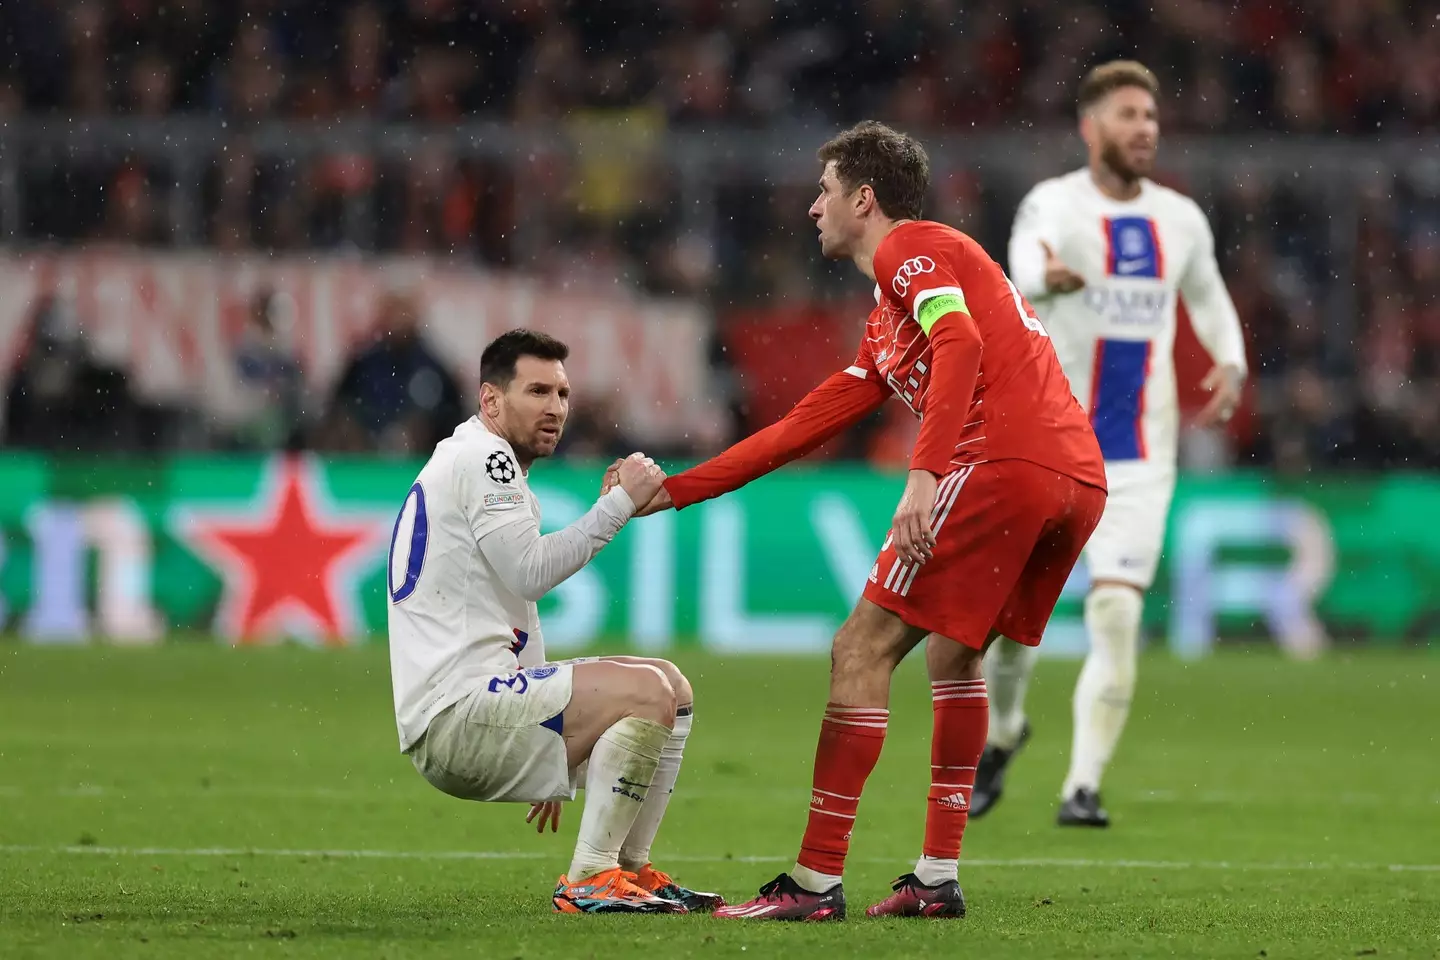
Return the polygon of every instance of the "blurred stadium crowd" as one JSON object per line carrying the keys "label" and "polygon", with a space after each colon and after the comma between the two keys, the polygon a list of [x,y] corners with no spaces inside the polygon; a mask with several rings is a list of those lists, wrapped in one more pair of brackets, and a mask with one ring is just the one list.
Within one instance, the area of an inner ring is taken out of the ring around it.
{"label": "blurred stadium crowd", "polygon": [[278,114],[303,121],[357,115],[445,122],[473,112],[529,122],[559,118],[578,108],[633,105],[652,100],[672,123],[779,122],[809,113],[842,123],[856,115],[882,114],[914,127],[1067,120],[1077,65],[1138,51],[1166,70],[1171,89],[1166,123],[1173,129],[1371,133],[1379,128],[1425,129],[1440,120],[1434,0],[1117,0],[1060,4],[1023,0],[970,4],[939,0],[227,0],[6,0],[0,18],[8,72],[3,81],[6,107],[89,115],[118,112],[219,111],[238,120]]}
{"label": "blurred stadium crowd", "polygon": [[[1440,3],[1398,0],[1121,0],[1105,2],[877,0],[8,0],[0,4],[0,119],[15,138],[1,174],[0,214],[11,249],[106,244],[162,248],[427,254],[491,268],[611,278],[651,294],[702,300],[717,318],[712,354],[741,432],[783,409],[809,374],[778,393],[740,358],[756,354],[757,326],[840,325],[842,345],[864,315],[865,286],[820,261],[804,213],[814,191],[808,140],[789,180],[740,162],[716,166],[698,185],[673,141],[689,133],[770,139],[786,129],[825,130],[867,115],[954,138],[1071,127],[1073,86],[1088,65],[1118,55],[1139,55],[1162,76],[1164,136],[1215,137],[1230,157],[1254,135],[1347,145],[1431,133],[1440,119]],[[1355,172],[1338,185],[1212,160],[1200,176],[1163,178],[1196,194],[1211,215],[1224,272],[1248,332],[1255,378],[1247,412],[1214,459],[1298,471],[1316,467],[1440,467],[1440,161],[1417,156],[1413,165]],[[422,450],[469,408],[471,371],[450,370],[424,339],[424,301],[397,294],[376,305],[376,340],[359,345],[329,397],[307,397],[260,293],[236,364],[274,398],[246,429],[190,435],[196,446]],[[10,375],[4,444],[70,449],[144,446],[152,427],[125,389],[125,371],[92,369],[61,301],[34,304],[35,331]],[[969,231],[1001,257],[1015,204],[1031,183],[1079,160],[1032,156],[1002,172],[967,163],[963,148],[938,164],[932,215]],[[576,452],[619,453],[646,440],[582,405],[572,443]],[[880,418],[830,454],[894,461],[905,426]],[[440,386],[421,409],[386,383],[402,367],[432,371]],[[423,136],[398,149],[388,130],[450,128],[479,123],[470,148]],[[203,147],[143,134],[209,123]],[[87,383],[91,400],[66,414],[70,389]],[[532,150],[557,130],[569,148]],[[278,121],[295,125],[290,139],[266,131]]]}

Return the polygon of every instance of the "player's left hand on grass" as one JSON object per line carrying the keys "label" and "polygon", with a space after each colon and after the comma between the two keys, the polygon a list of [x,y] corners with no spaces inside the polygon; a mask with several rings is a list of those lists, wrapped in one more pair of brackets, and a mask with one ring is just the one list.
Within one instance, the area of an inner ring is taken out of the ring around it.
{"label": "player's left hand on grass", "polygon": [[907,563],[923,564],[933,556],[935,541],[930,522],[930,518],[937,494],[937,478],[927,470],[911,469],[905,489],[895,514],[892,526],[893,542],[897,555]]}
{"label": "player's left hand on grass", "polygon": [[558,832],[562,807],[561,801],[549,801],[532,805],[526,819],[527,824],[538,819],[537,825],[537,833],[543,834],[548,822],[552,833]]}
{"label": "player's left hand on grass", "polygon": [[1228,422],[1232,417],[1240,401],[1243,382],[1241,371],[1233,365],[1215,365],[1202,382],[1202,387],[1212,393],[1212,397],[1196,418],[1195,424],[1200,427],[1207,427],[1215,424]]}

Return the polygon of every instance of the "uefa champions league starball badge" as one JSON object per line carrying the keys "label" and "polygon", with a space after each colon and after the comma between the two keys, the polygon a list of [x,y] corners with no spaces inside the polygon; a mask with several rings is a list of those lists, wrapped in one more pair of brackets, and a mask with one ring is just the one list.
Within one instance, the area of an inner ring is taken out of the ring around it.
{"label": "uefa champions league starball badge", "polygon": [[495,451],[490,454],[486,461],[486,471],[489,478],[498,484],[508,484],[513,482],[517,475],[517,468],[512,458],[506,453],[502,451]]}

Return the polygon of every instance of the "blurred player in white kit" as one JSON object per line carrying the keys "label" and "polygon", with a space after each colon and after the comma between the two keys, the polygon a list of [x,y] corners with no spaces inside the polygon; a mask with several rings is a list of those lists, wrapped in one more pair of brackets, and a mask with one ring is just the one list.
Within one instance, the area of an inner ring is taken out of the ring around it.
{"label": "blurred player in white kit", "polygon": [[[1134,61],[1116,61],[1092,69],[1079,88],[1080,131],[1090,154],[1087,167],[1035,185],[1019,206],[1009,245],[1009,274],[1045,325],[1077,399],[1087,408],[1104,457],[1110,493],[1104,513],[1083,554],[1092,582],[1083,613],[1091,647],[1075,689],[1072,755],[1057,817],[1061,825],[1107,826],[1110,820],[1100,801],[1100,780],[1123,730],[1134,689],[1144,595],[1154,579],[1175,481],[1179,416],[1173,360],[1177,299],[1183,296],[1196,333],[1215,364],[1203,384],[1213,395],[1196,422],[1201,426],[1229,420],[1239,401],[1247,367],[1241,326],[1216,264],[1213,235],[1202,211],[1191,199],[1149,180],[1157,146],[1156,81],[1151,71]],[[1001,796],[1007,764],[1029,737],[1023,699],[1037,650],[1002,639],[990,651],[984,663],[992,710],[986,750],[979,765],[970,816],[982,816]]]}
{"label": "blurred player in white kit", "polygon": [[569,348],[543,333],[514,329],[494,340],[482,354],[479,411],[438,445],[405,499],[393,533],[389,566],[389,639],[396,715],[401,749],[431,785],[462,800],[532,803],[527,822],[558,829],[561,801],[573,798],[583,778],[586,794],[574,859],[553,893],[554,910],[572,913],[681,913],[723,905],[720,897],[683,888],[650,864],[649,853],[674,786],[692,721],[693,689],[678,669],[667,661],[626,656],[547,662],[535,602],[590,561],[658,490],[665,474],[639,453],[621,462],[619,485],[603,494],[588,512],[564,529],[541,536],[539,506],[527,483],[532,462],[554,453],[568,413],[570,388],[563,365]]}

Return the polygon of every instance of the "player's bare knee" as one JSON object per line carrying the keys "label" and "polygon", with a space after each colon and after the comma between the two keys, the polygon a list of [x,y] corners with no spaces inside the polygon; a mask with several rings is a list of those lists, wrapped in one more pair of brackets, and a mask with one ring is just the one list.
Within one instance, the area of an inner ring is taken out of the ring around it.
{"label": "player's bare knee", "polygon": [[837,635],[832,646],[831,657],[831,671],[832,679],[848,677],[865,671],[876,666],[874,649],[865,643],[863,638],[858,632],[843,630]]}
{"label": "player's bare knee", "polygon": [[665,672],[658,667],[647,664],[635,667],[637,684],[632,697],[632,714],[673,728],[677,707],[676,691]]}
{"label": "player's bare knee", "polygon": [[674,689],[677,703],[682,706],[693,703],[693,687],[678,667],[669,661],[657,658],[624,656],[605,658],[612,662],[623,664],[630,667],[642,666],[661,671]]}
{"label": "player's bare knee", "polygon": [[982,678],[983,651],[938,634],[932,634],[927,642],[926,653],[927,669],[932,680],[971,680]]}
{"label": "player's bare knee", "polygon": [[877,607],[862,605],[855,610],[837,633],[832,644],[832,676],[877,669],[894,670],[909,648],[904,642],[904,634],[910,631],[904,625]]}
{"label": "player's bare knee", "polygon": [[672,687],[677,704],[682,705],[693,703],[693,690],[691,684],[676,665],[663,659],[646,660],[647,664],[661,671]]}
{"label": "player's bare knee", "polygon": [[664,665],[663,669],[673,688],[677,706],[693,705],[694,697],[693,687],[681,670],[675,665],[667,661],[659,661]]}

